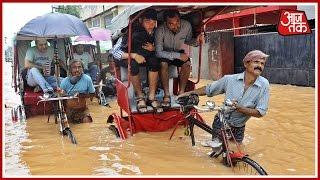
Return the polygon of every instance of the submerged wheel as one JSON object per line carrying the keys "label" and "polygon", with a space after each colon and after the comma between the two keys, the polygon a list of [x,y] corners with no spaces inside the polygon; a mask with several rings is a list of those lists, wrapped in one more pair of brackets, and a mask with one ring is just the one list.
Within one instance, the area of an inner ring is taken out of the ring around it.
{"label": "submerged wheel", "polygon": [[232,160],[234,168],[234,170],[235,174],[244,175],[268,175],[267,173],[258,163],[251,159],[247,157],[244,157],[240,158],[233,158]]}
{"label": "submerged wheel", "polygon": [[120,138],[120,134],[118,129],[116,129],[118,128],[114,126],[116,125],[110,125],[109,128],[117,138]]}
{"label": "submerged wheel", "polygon": [[77,142],[74,135],[73,135],[72,131],[68,128],[67,127],[64,131],[64,132],[69,138],[73,144],[77,144]]}

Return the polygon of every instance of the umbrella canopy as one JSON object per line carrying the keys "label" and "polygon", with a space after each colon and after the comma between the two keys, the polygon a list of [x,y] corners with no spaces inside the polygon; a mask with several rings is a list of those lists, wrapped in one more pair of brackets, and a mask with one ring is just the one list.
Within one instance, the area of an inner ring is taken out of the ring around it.
{"label": "umbrella canopy", "polygon": [[97,41],[106,41],[111,40],[111,35],[112,35],[110,30],[102,28],[90,28],[90,33],[93,39]]}
{"label": "umbrella canopy", "polygon": [[106,41],[111,40],[111,31],[107,29],[101,28],[92,28],[90,29],[90,33],[92,37],[92,38],[88,36],[84,35],[78,37],[75,41],[87,41],[85,42],[94,41]]}
{"label": "umbrella canopy", "polygon": [[47,38],[65,38],[67,37],[84,35],[91,37],[90,33],[83,21],[76,17],[68,14],[58,13],[49,13],[42,16],[36,17],[23,26],[17,34],[17,39],[24,39]]}
{"label": "umbrella canopy", "polygon": [[78,42],[89,42],[96,41],[94,39],[88,36],[80,35],[82,36],[79,36],[73,41]]}

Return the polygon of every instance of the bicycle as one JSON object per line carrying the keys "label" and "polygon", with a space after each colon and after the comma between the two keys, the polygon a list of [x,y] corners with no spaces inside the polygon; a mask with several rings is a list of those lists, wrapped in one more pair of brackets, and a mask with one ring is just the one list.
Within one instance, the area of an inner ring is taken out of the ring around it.
{"label": "bicycle", "polygon": [[[199,96],[196,94],[191,94],[191,95],[178,98],[176,102],[181,106],[180,110],[184,115],[187,121],[187,125],[190,132],[189,134],[192,142],[192,146],[196,145],[195,144],[195,139],[193,129],[195,125],[207,132],[213,135],[213,129],[202,121],[199,120],[194,117],[196,115],[200,112],[210,112],[217,111],[219,119],[223,125],[220,129],[221,134],[222,138],[222,144],[216,152],[216,148],[212,148],[213,152],[209,156],[213,158],[218,158],[221,154],[223,158],[222,161],[225,166],[232,168],[235,173],[239,173],[247,175],[251,175],[255,174],[262,175],[268,175],[266,171],[256,162],[248,157],[248,155],[241,151],[239,145],[236,141],[234,136],[225,118],[225,116],[232,112],[234,109],[230,100],[225,101],[222,106],[216,106],[213,101],[207,101],[206,108],[201,108],[197,106],[199,102]],[[229,145],[230,137],[236,144],[238,152],[230,151]]]}
{"label": "bicycle", "polygon": [[[39,100],[37,104],[38,106],[39,102],[48,101],[53,101],[57,103],[55,104],[54,105],[54,112],[55,122],[56,124],[59,120],[60,129],[59,129],[61,134],[63,135],[67,135],[70,139],[73,144],[77,144],[77,143],[76,139],[71,130],[69,125],[68,120],[64,106],[63,101],[69,99],[78,98],[78,94],[77,93],[73,96],[62,96],[58,93],[57,92],[57,97],[49,98],[45,98],[39,95],[40,101]],[[53,58],[54,66],[55,76],[57,84],[57,88],[59,88],[60,82],[60,64],[58,58],[57,38],[56,40],[56,37],[53,41],[54,53],[54,60]],[[49,114],[48,118],[48,122],[49,122],[50,114]]]}
{"label": "bicycle", "polygon": [[[40,100],[37,104],[41,103],[39,102],[56,101],[54,112],[55,122],[58,123],[58,121],[60,126],[59,129],[61,134],[63,135],[67,135],[70,139],[73,144],[77,144],[77,143],[76,139],[71,130],[69,125],[67,116],[65,111],[64,106],[62,101],[65,100],[77,98],[78,94],[77,94],[73,96],[66,96],[62,97],[60,96],[53,98],[44,98],[40,96],[39,95]],[[48,123],[50,118],[50,113],[48,117]]]}

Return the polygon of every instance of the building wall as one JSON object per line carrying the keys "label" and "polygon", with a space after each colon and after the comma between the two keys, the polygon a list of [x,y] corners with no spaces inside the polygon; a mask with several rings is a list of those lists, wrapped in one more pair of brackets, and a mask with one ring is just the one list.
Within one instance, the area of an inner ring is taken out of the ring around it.
{"label": "building wall", "polygon": [[270,55],[267,61],[265,69],[262,75],[268,79],[270,83],[285,84],[289,84],[303,86],[315,86],[315,34],[313,30],[311,35],[282,36],[277,33],[270,33],[237,37],[234,38],[235,71],[235,73],[243,72],[244,68],[242,62],[242,60],[246,54],[251,50],[257,49],[261,50]]}
{"label": "building wall", "polygon": [[[223,77],[223,75],[230,74],[234,74],[234,40],[232,32],[218,32],[216,33],[207,33],[206,43],[202,46],[201,63],[201,69],[200,78],[208,79],[217,80]],[[198,77],[199,53],[199,47],[191,47],[192,68],[192,76],[196,78]]]}
{"label": "building wall", "polygon": [[80,14],[81,19],[83,20],[93,17],[98,14],[102,12],[103,12],[103,5],[98,5],[100,6],[94,5],[87,5],[83,6],[81,11]]}
{"label": "building wall", "polygon": [[114,17],[124,10],[127,6],[119,5],[118,6],[114,5],[109,5],[105,4],[107,5],[89,5],[83,6],[82,10],[80,12],[80,16],[83,21],[84,21],[88,28],[97,27],[106,28],[109,26],[112,19]]}
{"label": "building wall", "polygon": [[[258,49],[270,55],[268,59],[262,76],[266,77],[270,83],[282,84],[286,84],[315,87],[315,34],[312,30],[312,34],[304,35],[286,36],[282,36],[277,33],[270,33],[242,36],[221,39],[222,36],[217,33],[213,33],[215,36],[210,35],[209,41],[205,44],[204,44],[202,49],[201,74],[200,78],[215,80],[221,78],[217,75],[231,74],[226,71],[219,71],[228,65],[228,61],[234,58],[234,73],[239,73],[244,71],[242,60],[247,53],[251,50]],[[199,48],[193,47],[191,48],[192,66],[192,76],[196,78],[198,73],[198,66]],[[221,48],[229,46],[231,48]],[[210,55],[213,51],[215,55]],[[235,56],[230,56],[232,54]]]}

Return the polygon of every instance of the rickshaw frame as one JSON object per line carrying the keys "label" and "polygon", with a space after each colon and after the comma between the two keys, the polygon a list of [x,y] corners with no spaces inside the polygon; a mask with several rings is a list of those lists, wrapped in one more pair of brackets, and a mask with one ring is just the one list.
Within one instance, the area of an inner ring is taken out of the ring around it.
{"label": "rickshaw frame", "polygon": [[[116,74],[117,101],[120,108],[120,116],[115,113],[111,114],[108,118],[107,122],[111,123],[115,122],[116,126],[112,125],[109,128],[118,136],[122,139],[128,138],[127,131],[129,131],[131,136],[135,133],[142,131],[164,131],[174,127],[172,134],[171,133],[170,140],[173,135],[178,125],[186,125],[187,121],[183,115],[180,111],[180,107],[172,107],[167,109],[163,112],[159,114],[152,112],[143,113],[133,112],[130,105],[128,94],[128,89],[130,86],[130,65],[132,58],[128,56],[128,83],[126,86],[120,79],[120,75],[121,76],[119,68],[115,70]],[[181,7],[183,8],[174,7],[150,6],[158,10],[175,9],[180,11],[193,10],[192,12],[200,12],[201,22],[200,28],[200,33],[204,33],[205,29],[205,25],[209,23],[213,18],[223,12],[227,7],[220,8],[218,12],[214,14],[203,23],[203,15],[201,10],[188,7]],[[149,7],[138,10],[136,16],[132,16],[134,13],[129,16],[128,29],[128,54],[132,53],[131,52],[132,44],[132,27],[133,23],[137,20],[144,11],[150,7]],[[198,72],[197,81],[195,82],[188,80],[186,91],[194,90],[195,84],[199,83],[200,79],[201,60],[202,52],[202,45],[200,42],[199,49]],[[177,95],[178,89],[178,81],[175,77],[173,84],[173,94]],[[194,116],[200,121],[204,122],[202,118],[198,113]],[[147,123],[148,119],[153,119],[154,121],[158,121],[158,123]],[[161,120],[166,121],[171,121],[166,123],[161,124]],[[124,110],[127,116],[124,116]],[[162,117],[155,117],[160,116]]]}

